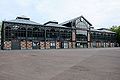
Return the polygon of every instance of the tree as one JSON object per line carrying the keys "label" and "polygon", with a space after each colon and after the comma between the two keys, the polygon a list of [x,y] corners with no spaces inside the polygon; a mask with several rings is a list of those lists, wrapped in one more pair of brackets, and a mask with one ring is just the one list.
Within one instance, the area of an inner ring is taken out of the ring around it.
{"label": "tree", "polygon": [[120,26],[112,26],[110,29],[111,31],[116,32],[116,36],[117,42],[119,45],[120,47]]}

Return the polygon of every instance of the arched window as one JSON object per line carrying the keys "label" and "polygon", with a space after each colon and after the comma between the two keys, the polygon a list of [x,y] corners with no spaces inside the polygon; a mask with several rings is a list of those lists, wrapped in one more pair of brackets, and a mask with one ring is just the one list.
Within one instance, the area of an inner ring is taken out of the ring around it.
{"label": "arched window", "polygon": [[33,27],[33,37],[34,37],[38,38],[39,34],[39,28],[35,27],[34,29]]}
{"label": "arched window", "polygon": [[63,38],[64,38],[65,34],[64,35],[64,31],[60,31],[60,37]]}
{"label": "arched window", "polygon": [[86,29],[88,28],[87,23],[84,21],[79,20],[81,19],[77,19],[76,22],[76,27]]}
{"label": "arched window", "polygon": [[50,31],[48,30],[46,30],[46,37],[49,38],[50,38]]}
{"label": "arched window", "polygon": [[55,30],[56,36],[56,38],[59,38],[60,36],[59,30],[57,30],[56,32]]}
{"label": "arched window", "polygon": [[11,28],[10,27],[6,27],[5,30],[5,37],[6,39],[11,38]]}
{"label": "arched window", "polygon": [[32,37],[32,30],[33,29],[29,28],[27,30],[27,37]]}
{"label": "arched window", "polygon": [[50,32],[50,37],[52,38],[56,38],[55,30],[53,29],[51,29]]}
{"label": "arched window", "polygon": [[21,37],[21,28],[18,28],[18,37]]}
{"label": "arched window", "polygon": [[40,29],[39,33],[39,37],[44,38],[45,36],[45,30],[44,29]]}
{"label": "arched window", "polygon": [[26,28],[22,27],[22,29],[21,27],[19,31],[20,37],[26,37]]}
{"label": "arched window", "polygon": [[71,34],[73,33],[70,31],[68,31],[67,34],[67,38],[71,38],[73,36]]}
{"label": "arched window", "polygon": [[64,38],[67,38],[67,35],[68,31],[66,29],[64,32]]}

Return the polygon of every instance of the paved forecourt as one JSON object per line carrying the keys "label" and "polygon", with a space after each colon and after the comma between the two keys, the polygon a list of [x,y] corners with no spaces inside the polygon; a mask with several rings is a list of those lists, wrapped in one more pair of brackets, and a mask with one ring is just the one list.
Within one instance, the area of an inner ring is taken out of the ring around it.
{"label": "paved forecourt", "polygon": [[0,50],[0,80],[120,80],[120,48],[92,48],[90,49],[60,49],[42,50]]}

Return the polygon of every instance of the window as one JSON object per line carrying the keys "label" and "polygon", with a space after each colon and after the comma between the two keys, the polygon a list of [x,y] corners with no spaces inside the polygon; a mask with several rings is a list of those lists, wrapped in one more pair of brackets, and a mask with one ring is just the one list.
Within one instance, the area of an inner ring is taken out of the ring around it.
{"label": "window", "polygon": [[65,34],[64,31],[60,31],[60,36],[61,38],[65,38]]}
{"label": "window", "polygon": [[69,31],[66,33],[66,37],[68,38],[71,38],[71,33],[73,32]]}
{"label": "window", "polygon": [[56,38],[57,37],[54,29],[51,29],[50,32],[50,38]]}
{"label": "window", "polygon": [[5,38],[7,39],[11,38],[11,28],[10,27],[6,27],[5,30]]}
{"label": "window", "polygon": [[77,41],[87,41],[87,31],[80,30],[76,30],[76,37]]}
{"label": "window", "polygon": [[51,42],[50,45],[51,46],[55,46],[55,42]]}
{"label": "window", "polygon": [[82,21],[81,23],[80,19],[77,19],[76,22],[76,27],[79,28],[87,29],[88,27],[86,23],[87,22]]}
{"label": "window", "polygon": [[46,37],[49,38],[50,38],[50,31],[48,30],[46,30]]}
{"label": "window", "polygon": [[42,29],[37,33],[39,33],[39,37],[40,37],[44,38],[45,34],[45,30],[43,29]]}
{"label": "window", "polygon": [[[18,28],[17,32],[17,36],[20,37],[26,37],[26,30],[23,26],[23,28]],[[13,32],[12,37],[14,34]]]}
{"label": "window", "polygon": [[33,29],[29,28],[27,30],[27,37],[32,37],[32,30]]}
{"label": "window", "polygon": [[38,38],[39,33],[37,32],[39,32],[39,28],[35,27],[34,29],[33,27],[33,36],[34,38]]}

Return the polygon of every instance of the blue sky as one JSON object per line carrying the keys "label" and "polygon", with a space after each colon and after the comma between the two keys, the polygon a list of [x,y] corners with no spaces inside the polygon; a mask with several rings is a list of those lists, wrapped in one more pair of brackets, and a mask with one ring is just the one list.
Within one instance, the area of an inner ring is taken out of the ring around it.
{"label": "blue sky", "polygon": [[24,15],[30,17],[31,19],[32,20],[37,22],[43,24],[48,21],[52,20],[58,21],[60,23],[73,18],[83,15],[89,22],[93,24],[93,27],[98,28],[104,27],[107,28],[111,27],[113,25],[120,25],[120,0],[0,0],[0,20],[9,20],[14,19],[18,16]]}

